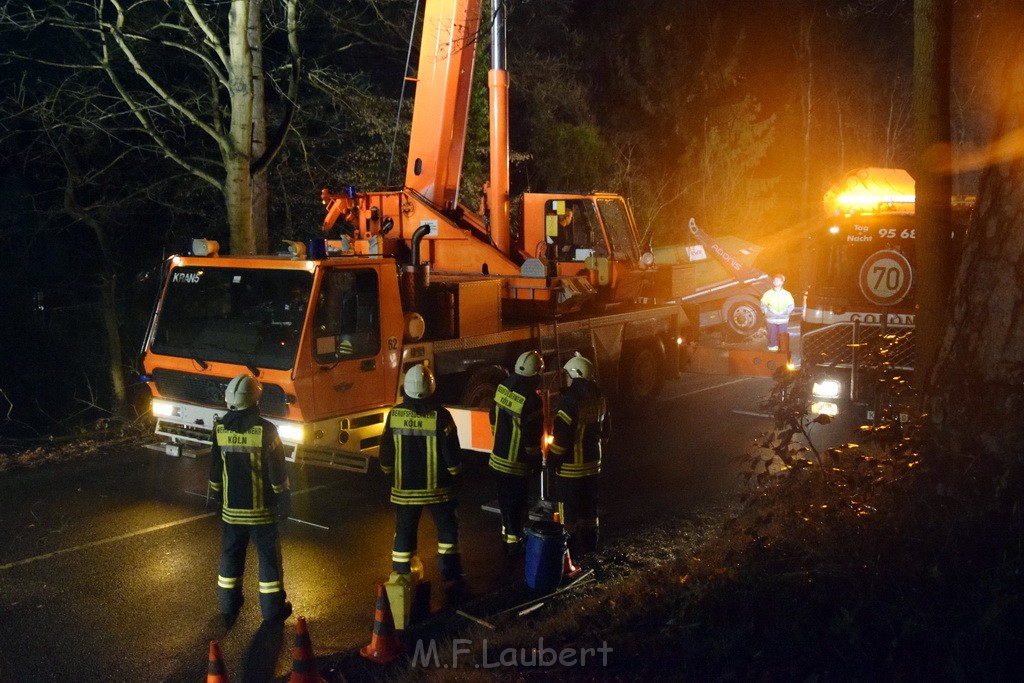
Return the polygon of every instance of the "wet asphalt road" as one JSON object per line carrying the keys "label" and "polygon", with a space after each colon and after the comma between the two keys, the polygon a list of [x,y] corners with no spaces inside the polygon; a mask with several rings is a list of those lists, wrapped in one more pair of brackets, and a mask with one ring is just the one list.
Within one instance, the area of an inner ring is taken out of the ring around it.
{"label": "wet asphalt road", "polygon": [[[208,459],[173,458],[147,449],[130,450],[0,477],[0,681],[202,681],[210,639],[221,639],[225,663],[234,680],[267,680],[290,672],[293,617],[281,628],[261,627],[256,591],[256,560],[252,547],[245,579],[247,602],[235,627],[226,634],[216,605],[216,577],[219,552],[219,521],[205,500]],[[735,455],[745,452],[770,423],[755,413],[772,385],[768,379],[688,374],[667,384],[658,403],[643,418],[617,422],[603,472],[602,533],[606,539],[628,534],[665,515],[689,514],[720,501],[737,489]],[[315,468],[291,468],[294,519],[282,528],[286,588],[298,614],[307,617],[318,657],[366,645],[372,629],[375,587],[388,577],[393,520],[385,477],[373,469],[366,475]],[[470,454],[460,499],[461,541],[470,590],[475,596],[522,579],[521,573],[509,575],[501,564],[497,516],[481,508],[494,499],[483,454]],[[420,550],[428,577],[438,584],[433,524],[426,515],[421,525]],[[435,591],[434,608],[440,608],[440,591]]]}

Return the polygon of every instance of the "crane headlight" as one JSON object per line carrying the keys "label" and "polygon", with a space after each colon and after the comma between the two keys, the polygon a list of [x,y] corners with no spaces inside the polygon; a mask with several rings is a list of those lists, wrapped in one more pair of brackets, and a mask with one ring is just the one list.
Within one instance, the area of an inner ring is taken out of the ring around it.
{"label": "crane headlight", "polygon": [[153,399],[151,408],[152,414],[156,417],[170,417],[175,415],[175,407],[172,403],[158,399]]}
{"label": "crane headlight", "polygon": [[304,430],[302,424],[287,424],[278,426],[278,434],[282,441],[298,444],[304,443]]}

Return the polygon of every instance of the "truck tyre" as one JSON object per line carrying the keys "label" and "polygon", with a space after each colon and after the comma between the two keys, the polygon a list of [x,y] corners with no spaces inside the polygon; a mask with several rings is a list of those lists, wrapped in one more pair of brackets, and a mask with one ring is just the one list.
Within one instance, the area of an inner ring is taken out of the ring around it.
{"label": "truck tyre", "polygon": [[662,387],[665,374],[664,345],[657,339],[626,346],[619,364],[618,401],[621,411],[626,414],[638,414],[649,407],[651,402],[656,398]]}
{"label": "truck tyre", "polygon": [[494,403],[494,397],[498,384],[507,377],[508,373],[502,368],[497,366],[482,366],[471,373],[463,388],[459,401],[459,405],[490,410]]}
{"label": "truck tyre", "polygon": [[737,297],[727,301],[723,309],[725,326],[728,333],[733,339],[742,341],[753,335],[763,324],[763,318],[760,308],[760,303],[752,297]]}

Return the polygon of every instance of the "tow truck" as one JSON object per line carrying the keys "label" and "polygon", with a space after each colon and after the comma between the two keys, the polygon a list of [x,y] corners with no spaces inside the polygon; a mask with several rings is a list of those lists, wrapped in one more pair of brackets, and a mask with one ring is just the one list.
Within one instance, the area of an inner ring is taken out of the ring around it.
{"label": "tow truck", "polygon": [[669,289],[671,300],[681,304],[692,322],[696,322],[700,332],[721,328],[734,340],[743,340],[754,334],[764,323],[760,303],[761,296],[771,287],[769,276],[754,266],[755,259],[762,250],[760,246],[731,235],[723,235],[716,239],[708,234],[691,218],[686,229],[691,238],[689,243],[655,247],[653,251],[655,261],[665,283],[658,291]]}
{"label": "tow truck", "polygon": [[614,194],[524,194],[514,230],[511,223],[508,172],[507,94],[501,2],[492,0],[492,64],[489,72],[491,165],[486,215],[474,212],[460,202],[458,194],[476,36],[480,26],[481,0],[426,0],[405,185],[398,190],[364,191],[351,187],[320,193],[326,210],[322,238],[289,242],[278,255],[221,255],[215,241],[196,239],[189,253],[171,257],[144,342],[142,363],[153,394],[152,409],[165,451],[173,455],[198,455],[209,446],[214,422],[225,412],[224,387],[233,376],[249,371],[263,382],[262,413],[276,425],[292,461],[364,472],[377,454],[386,414],[399,399],[404,372],[415,363],[429,362],[438,380],[438,395],[455,413],[463,448],[488,452],[492,441],[486,413],[497,385],[519,353],[533,348],[541,352],[550,371],[545,385],[557,392],[558,369],[569,356],[579,351],[597,364],[600,383],[626,407],[649,406],[665,377],[675,375],[685,316],[678,305],[658,304],[644,294],[655,278],[651,257],[640,248],[635,223],[626,201]]}
{"label": "tow truck", "polygon": [[[814,376],[811,412],[833,415],[854,410],[858,419],[875,420],[878,409],[875,383],[867,380],[866,356],[898,336],[900,342],[887,351],[885,363],[890,371],[908,373],[913,370],[914,354],[916,234],[919,228],[914,221],[915,181],[904,169],[870,167],[852,170],[826,192],[823,198],[827,221],[811,245],[811,274],[805,294],[801,326],[801,368]],[[952,197],[954,241],[962,237],[974,202],[973,197]]]}

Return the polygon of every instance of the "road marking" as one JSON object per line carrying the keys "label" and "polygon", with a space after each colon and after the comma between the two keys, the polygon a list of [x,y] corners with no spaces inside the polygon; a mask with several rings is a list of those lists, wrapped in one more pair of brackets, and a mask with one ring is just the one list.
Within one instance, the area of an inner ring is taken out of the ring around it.
{"label": "road marking", "polygon": [[[325,485],[319,485],[292,492],[292,495],[299,495],[323,489],[327,489],[335,485]],[[209,494],[205,493],[200,493],[188,490],[183,492],[192,496],[203,498],[210,498]]]}
{"label": "road marking", "polygon": [[319,490],[333,488],[339,484],[322,484],[295,491],[291,491],[293,496],[308,493]]}
{"label": "road marking", "polygon": [[725,387],[734,384],[747,381],[753,378],[746,377],[741,378],[715,385],[698,389],[678,395],[666,398],[665,400],[673,400],[694,395],[715,389]]}
{"label": "road marking", "polygon": [[0,566],[0,571],[46,559],[131,538],[144,534],[169,528],[189,523],[214,516],[216,512],[211,512],[191,517],[104,539],[28,558],[5,564]]}
{"label": "road marking", "polygon": [[741,410],[735,409],[730,412],[735,414],[760,418],[773,418],[774,416],[770,414],[760,412]]}
{"label": "road marking", "polygon": [[321,525],[304,520],[297,518],[291,517],[287,517],[288,520],[315,527],[320,529],[329,530],[331,527]]}
{"label": "road marking", "polygon": [[[297,490],[293,490],[292,496],[299,496],[311,493],[315,490],[319,490],[332,487],[335,484],[329,484],[324,483]],[[322,524],[316,524],[297,517],[288,517],[294,522],[298,522],[301,524],[308,524],[317,528],[321,528],[331,530],[331,526],[325,526]],[[186,494],[200,498],[204,498],[209,501],[210,497],[209,494],[198,494],[192,490],[186,490]]]}
{"label": "road marking", "polygon": [[[6,570],[38,561],[127,539],[144,534],[162,530],[176,526],[189,523],[217,515],[215,511],[152,527],[64,549],[0,565],[0,571]],[[293,492],[293,496],[329,487],[326,485],[319,485]],[[291,520],[323,529],[330,529],[328,527],[290,517]],[[184,491],[189,495],[206,498],[206,494],[202,494],[191,491]]]}

